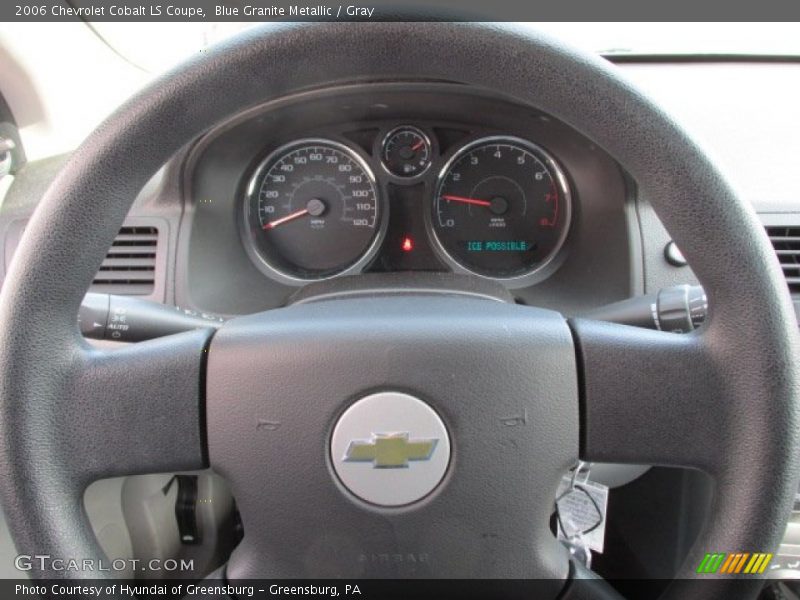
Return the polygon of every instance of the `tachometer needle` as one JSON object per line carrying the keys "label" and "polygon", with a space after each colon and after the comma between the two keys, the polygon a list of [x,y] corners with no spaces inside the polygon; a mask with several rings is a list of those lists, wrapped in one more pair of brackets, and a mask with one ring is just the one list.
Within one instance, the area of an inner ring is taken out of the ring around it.
{"label": "tachometer needle", "polygon": [[424,147],[425,143],[425,141],[420,139],[417,143],[412,146],[411,145],[411,150],[415,152],[420,149]]}
{"label": "tachometer needle", "polygon": [[278,226],[296,219],[306,215],[311,211],[307,208],[293,212],[283,217],[267,223],[263,227],[264,230],[268,230],[273,229]]}
{"label": "tachometer needle", "polygon": [[492,207],[492,202],[484,200],[477,199],[458,196],[452,195],[442,195],[442,198],[448,201],[487,207]]}

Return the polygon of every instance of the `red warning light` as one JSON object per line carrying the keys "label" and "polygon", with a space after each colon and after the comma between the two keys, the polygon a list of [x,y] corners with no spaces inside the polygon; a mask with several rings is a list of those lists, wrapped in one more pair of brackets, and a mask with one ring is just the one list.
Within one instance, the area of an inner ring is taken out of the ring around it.
{"label": "red warning light", "polygon": [[405,252],[410,252],[414,249],[414,244],[412,238],[408,236],[407,236],[402,239],[401,249]]}

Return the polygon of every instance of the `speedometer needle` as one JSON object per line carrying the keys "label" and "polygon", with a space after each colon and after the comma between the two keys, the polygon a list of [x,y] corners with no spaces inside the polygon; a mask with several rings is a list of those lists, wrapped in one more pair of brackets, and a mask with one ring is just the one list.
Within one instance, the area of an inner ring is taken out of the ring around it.
{"label": "speedometer needle", "polygon": [[267,223],[263,227],[264,230],[269,230],[273,229],[278,226],[296,219],[306,215],[310,213],[309,209],[305,208],[294,212],[287,215],[283,217]]}
{"label": "speedometer needle", "polygon": [[474,205],[488,207],[492,207],[492,202],[484,200],[477,199],[458,196],[452,195],[442,195],[442,198],[448,201]]}

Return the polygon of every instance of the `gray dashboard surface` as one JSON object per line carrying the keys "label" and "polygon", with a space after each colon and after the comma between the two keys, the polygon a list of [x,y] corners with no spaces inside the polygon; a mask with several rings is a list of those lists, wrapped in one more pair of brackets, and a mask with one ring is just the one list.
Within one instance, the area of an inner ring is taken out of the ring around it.
{"label": "gray dashboard surface", "polygon": [[[645,62],[619,64],[619,68],[668,110],[715,156],[724,171],[760,213],[782,213],[788,225],[793,218],[789,213],[800,213],[800,179],[796,175],[800,146],[800,63],[726,62]],[[192,293],[185,266],[192,260],[187,252],[197,205],[191,201],[185,204],[180,181],[185,154],[181,154],[165,169],[166,179],[145,192],[129,213],[132,217],[163,216],[171,222],[169,237],[169,268],[166,273],[166,301],[223,312],[238,313],[264,308],[285,301],[293,291],[267,279],[248,263],[237,235],[229,254],[241,265],[239,283],[247,295],[230,306],[217,294],[207,306],[199,306]],[[631,219],[633,234],[627,241],[630,262],[616,273],[616,283],[593,298],[595,304],[624,295],[695,280],[690,269],[670,266],[663,258],[663,247],[669,238],[644,198],[638,198],[638,214],[625,216],[621,210],[612,216]],[[5,236],[10,222],[29,216],[64,157],[28,163],[20,172],[0,205],[0,236]],[[586,301],[587,283],[576,278],[577,288],[556,277],[531,288],[530,303],[535,303],[549,287],[556,303],[559,297],[580,296]],[[587,263],[569,268],[591,274],[597,269]],[[630,232],[618,222],[617,234],[628,237]],[[227,216],[233,225],[235,207]],[[257,154],[266,144],[254,146]],[[194,288],[204,285],[196,278]],[[216,235],[213,222],[208,229]],[[3,238],[0,248],[7,247]]]}
{"label": "gray dashboard surface", "polygon": [[[348,86],[304,94],[249,111],[210,133],[192,152],[187,169],[185,234],[178,258],[176,294],[185,294],[186,303],[211,312],[250,313],[279,305],[294,291],[259,272],[245,251],[240,233],[245,185],[259,160],[276,147],[296,139],[329,138],[358,149],[372,166],[389,206],[389,234],[375,261],[365,271],[449,270],[434,259],[420,267],[396,263],[383,270],[386,248],[392,241],[392,223],[400,221],[416,231],[416,251],[433,245],[422,224],[432,207],[436,177],[449,156],[472,139],[494,135],[518,136],[543,147],[559,161],[572,187],[573,219],[566,243],[559,257],[560,264],[544,281],[513,291],[520,302],[573,314],[635,294],[635,264],[629,249],[638,247],[638,236],[623,174],[607,153],[566,125],[530,107],[511,102],[500,95],[453,84],[389,83]],[[411,186],[385,176],[379,162],[377,145],[384,133],[404,124],[424,128],[437,143],[432,168]]]}

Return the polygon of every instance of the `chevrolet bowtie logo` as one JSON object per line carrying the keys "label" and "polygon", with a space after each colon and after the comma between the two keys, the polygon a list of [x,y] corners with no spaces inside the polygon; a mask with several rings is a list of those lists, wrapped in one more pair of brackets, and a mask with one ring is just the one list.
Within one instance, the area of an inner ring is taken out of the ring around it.
{"label": "chevrolet bowtie logo", "polygon": [[409,432],[400,432],[402,433],[373,434],[371,440],[357,440],[351,441],[345,454],[344,460],[348,462],[372,462],[374,468],[407,468],[409,461],[422,461],[429,460],[433,453],[438,442],[438,439],[409,439]]}

